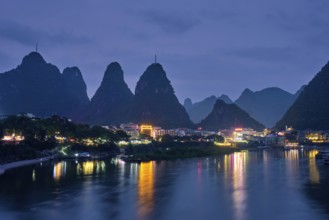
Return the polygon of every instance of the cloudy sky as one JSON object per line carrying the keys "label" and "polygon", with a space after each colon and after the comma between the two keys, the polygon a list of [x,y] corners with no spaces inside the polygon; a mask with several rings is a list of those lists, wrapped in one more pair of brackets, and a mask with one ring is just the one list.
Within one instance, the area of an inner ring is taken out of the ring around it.
{"label": "cloudy sky", "polygon": [[88,88],[88,93],[91,98],[99,85],[108,64],[118,60],[124,71],[126,81],[133,92],[137,81],[148,65],[152,63],[156,53],[159,62],[163,65],[180,101],[188,96],[195,102],[211,95],[227,94],[233,99],[237,98],[246,87],[254,91],[276,86],[293,93],[303,84],[307,84],[329,59],[329,0],[323,0],[247,0],[167,0],[163,1],[151,0],[60,0],[53,1],[36,0],[1,0],[0,15],[0,73],[16,67],[25,55],[34,50],[37,41],[39,45],[39,51],[46,61],[56,65],[61,71],[68,66],[78,66],[82,72]]}

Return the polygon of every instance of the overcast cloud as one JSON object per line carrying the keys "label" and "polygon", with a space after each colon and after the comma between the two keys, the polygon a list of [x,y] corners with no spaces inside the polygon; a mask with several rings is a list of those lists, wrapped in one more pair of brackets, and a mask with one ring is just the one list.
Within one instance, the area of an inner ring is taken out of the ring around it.
{"label": "overcast cloud", "polygon": [[247,1],[241,0],[211,0],[197,1],[189,0],[173,1],[136,0],[116,1],[107,0],[93,1],[88,0],[56,1],[32,0],[2,0],[0,10],[0,73],[16,67],[20,63],[22,58],[35,48],[35,42],[39,43],[39,50],[47,62],[57,65],[62,70],[68,66],[78,66],[82,72],[88,87],[88,93],[90,98],[99,86],[107,65],[111,62],[117,61],[122,65],[127,83],[133,92],[138,79],[157,54],[159,62],[163,65],[179,99],[190,97],[194,101],[198,101],[208,96],[226,94],[235,100],[244,89],[258,90],[275,85],[292,93],[311,79],[329,59],[329,0],[295,0],[285,1],[251,0]]}

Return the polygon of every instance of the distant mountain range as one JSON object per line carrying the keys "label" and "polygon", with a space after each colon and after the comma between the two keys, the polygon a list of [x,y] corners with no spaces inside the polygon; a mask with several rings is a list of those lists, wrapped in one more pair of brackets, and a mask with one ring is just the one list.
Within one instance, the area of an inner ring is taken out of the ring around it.
{"label": "distant mountain range", "polygon": [[235,102],[235,104],[245,111],[250,114],[250,116],[254,118],[269,128],[272,128],[278,120],[280,120],[285,113],[288,109],[294,102],[297,98],[304,87],[303,87],[298,91],[294,95],[279,88],[273,87],[271,88],[267,88],[260,91],[254,92],[248,89],[245,89],[239,98]]}
{"label": "distant mountain range", "polygon": [[232,101],[227,95],[221,95],[220,97],[212,96],[208,97],[201,101],[193,104],[191,100],[192,99],[187,98],[184,102],[184,106],[192,122],[197,123],[199,123],[208,116],[213,109],[215,104],[217,100],[222,100],[226,103],[231,105]]}
{"label": "distant mountain range", "polygon": [[135,95],[131,92],[124,80],[123,70],[117,62],[111,63],[107,68],[100,86],[90,101],[87,95],[87,89],[80,70],[76,67],[65,68],[62,74],[56,66],[46,62],[38,52],[33,52],[24,57],[22,62],[16,69],[0,74],[0,114],[5,115],[13,115],[21,113],[31,113],[38,117],[47,117],[56,114],[68,117],[81,122],[100,125],[118,125],[121,123],[133,122],[140,123],[148,123],[166,128],[183,127],[192,127],[193,125],[183,106],[179,102],[162,66],[157,63],[150,65],[141,77],[136,86]]}
{"label": "distant mountain range", "polygon": [[304,89],[294,103],[288,110],[280,121],[276,124],[275,129],[283,129],[287,126],[291,126],[296,129],[301,130],[309,129],[316,130],[329,130],[329,61],[321,70],[309,83]]}
{"label": "distant mountain range", "polygon": [[233,128],[239,127],[252,128],[256,130],[261,130],[266,127],[251,117],[244,111],[234,104],[228,104],[221,100],[217,100],[213,109],[209,115],[199,124],[203,129],[214,130]]}
{"label": "distant mountain range", "polygon": [[172,86],[162,66],[158,63],[151,64],[141,76],[136,86],[135,95],[131,92],[124,80],[124,73],[119,63],[115,62],[108,65],[101,83],[94,96],[89,101],[86,85],[80,71],[77,67],[65,68],[62,74],[57,67],[45,61],[39,53],[33,52],[24,57],[20,65],[10,71],[0,74],[0,115],[10,115],[22,113],[31,113],[39,117],[46,117],[56,114],[69,117],[77,121],[100,125],[116,125],[127,122],[148,123],[166,128],[193,127],[197,124],[205,128],[212,129],[227,128],[239,126],[244,126],[259,129],[264,128],[263,124],[267,127],[271,127],[281,118],[275,128],[282,128],[286,125],[302,129],[329,129],[329,106],[327,102],[329,94],[329,68],[327,64],[307,86],[302,88],[293,95],[279,88],[269,88],[256,92],[246,89],[233,105],[231,100],[226,94],[219,97],[211,96],[197,103],[192,103],[191,99],[186,99],[183,106],[179,103]]}
{"label": "distant mountain range", "polygon": [[[278,120],[280,120],[284,114],[297,98],[304,87],[304,86],[294,94],[292,94],[281,89],[275,87],[271,88],[267,88],[260,91],[254,92],[246,88],[241,95],[234,103],[249,114],[249,115],[269,128],[272,128]],[[221,97],[212,96],[208,97],[201,101],[196,103],[192,103],[191,99],[187,98],[184,102],[184,106],[191,119],[193,123],[199,123],[209,115],[213,108],[217,100],[222,100],[228,104],[232,104],[232,100],[226,95],[219,96]]]}

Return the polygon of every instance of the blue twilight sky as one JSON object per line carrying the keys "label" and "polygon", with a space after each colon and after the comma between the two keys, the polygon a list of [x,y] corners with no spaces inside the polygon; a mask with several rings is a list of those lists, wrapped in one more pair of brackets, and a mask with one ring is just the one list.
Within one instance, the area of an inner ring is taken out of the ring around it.
{"label": "blue twilight sky", "polygon": [[133,92],[137,81],[148,65],[152,63],[156,53],[159,62],[163,65],[180,101],[187,97],[191,97],[194,103],[208,96],[226,94],[235,100],[246,87],[254,91],[273,86],[277,86],[293,93],[310,80],[329,59],[329,0],[323,0],[201,0],[167,0],[163,1],[151,0],[60,0],[53,1],[36,0],[1,0],[0,13],[0,73],[9,70],[17,66],[23,57],[35,48],[35,43],[39,42],[39,51],[47,61],[58,66],[61,71],[68,66],[79,66],[88,87],[88,93],[91,98],[99,85],[108,64],[118,60],[124,71],[126,81]]}

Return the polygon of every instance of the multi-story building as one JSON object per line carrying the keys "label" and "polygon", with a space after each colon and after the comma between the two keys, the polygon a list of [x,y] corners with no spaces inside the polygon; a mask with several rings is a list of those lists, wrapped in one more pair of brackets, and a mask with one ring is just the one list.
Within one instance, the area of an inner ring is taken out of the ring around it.
{"label": "multi-story building", "polygon": [[329,133],[324,131],[310,131],[312,132],[308,132],[305,134],[305,138],[310,141],[314,143],[322,143],[329,142]]}
{"label": "multi-story building", "polygon": [[139,134],[140,134],[139,131],[139,125],[137,124],[131,123],[127,123],[129,124],[122,124],[120,125],[120,129],[121,129],[127,133],[132,139],[134,139],[138,138]]}

